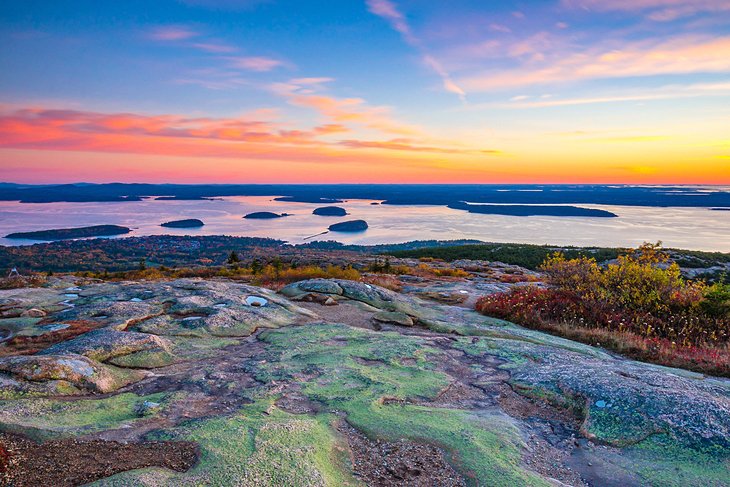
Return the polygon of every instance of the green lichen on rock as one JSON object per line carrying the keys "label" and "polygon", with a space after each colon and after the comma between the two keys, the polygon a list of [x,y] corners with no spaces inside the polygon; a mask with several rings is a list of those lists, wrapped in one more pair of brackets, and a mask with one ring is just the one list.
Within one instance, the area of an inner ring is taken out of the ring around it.
{"label": "green lichen on rock", "polygon": [[273,346],[272,352],[278,357],[259,368],[259,379],[264,381],[288,379],[304,373],[317,373],[317,377],[308,381],[302,391],[311,399],[325,405],[328,409],[343,411],[352,425],[371,436],[388,439],[406,438],[435,444],[445,449],[454,464],[466,474],[468,480],[475,485],[548,485],[545,481],[522,466],[520,460],[521,439],[518,431],[506,415],[476,415],[460,410],[399,403],[411,399],[432,399],[449,383],[447,377],[434,369],[435,358],[440,353],[421,338],[404,336],[397,333],[378,333],[350,328],[342,325],[321,324],[271,331],[262,334],[261,339]]}
{"label": "green lichen on rock", "polygon": [[171,352],[171,343],[166,339],[150,334],[127,331],[119,331],[108,328],[90,331],[71,340],[54,345],[39,354],[43,355],[78,354],[100,362],[108,362],[118,366],[127,367],[150,368],[168,365],[174,361],[174,357]]}
{"label": "green lichen on rock", "polygon": [[124,393],[104,398],[87,398],[74,401],[57,400],[40,398],[0,401],[0,431],[26,434],[37,441],[88,434],[120,427],[138,420],[137,408],[139,404],[145,401],[152,401],[160,403],[164,409],[169,395],[164,393],[153,394],[141,397],[131,393]]}
{"label": "green lichen on rock", "polygon": [[175,473],[158,469],[148,469],[120,474],[97,482],[92,485],[109,487],[135,485],[173,486],[184,485],[331,486],[356,486],[361,485],[352,475],[344,444],[333,426],[335,416],[324,414],[313,417],[290,414],[273,406],[273,398],[268,398],[245,407],[231,417],[190,421],[164,435],[163,439],[184,439],[197,442],[201,450],[201,458],[194,468],[184,473]]}
{"label": "green lichen on rock", "polygon": [[88,392],[106,393],[114,391],[126,385],[140,380],[146,376],[143,372],[124,369],[101,363],[87,357],[75,354],[58,355],[15,356],[0,358],[0,386],[4,390],[23,392],[67,395]]}

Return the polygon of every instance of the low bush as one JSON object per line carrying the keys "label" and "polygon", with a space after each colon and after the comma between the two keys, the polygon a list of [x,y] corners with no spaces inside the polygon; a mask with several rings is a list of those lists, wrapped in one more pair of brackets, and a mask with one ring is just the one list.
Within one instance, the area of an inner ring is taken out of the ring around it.
{"label": "low bush", "polygon": [[36,274],[25,276],[13,276],[2,278],[0,278],[0,290],[7,289],[14,289],[26,287],[40,287],[47,283],[47,279],[45,276]]}
{"label": "low bush", "polygon": [[617,262],[601,267],[591,258],[566,259],[561,253],[550,256],[542,266],[549,288],[530,286],[514,288],[507,292],[483,297],[477,302],[476,309],[485,314],[509,320],[528,327],[544,330],[618,351],[640,359],[723,375],[730,375],[730,357],[727,352],[730,341],[730,286],[720,284],[708,285],[700,281],[688,281],[682,278],[677,265],[668,263],[668,257],[657,244],[646,244],[631,253],[618,257]]}

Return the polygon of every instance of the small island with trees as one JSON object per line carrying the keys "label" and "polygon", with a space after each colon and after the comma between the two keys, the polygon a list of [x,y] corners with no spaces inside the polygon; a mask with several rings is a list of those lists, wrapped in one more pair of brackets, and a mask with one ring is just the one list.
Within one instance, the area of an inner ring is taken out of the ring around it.
{"label": "small island with trees", "polygon": [[204,222],[198,219],[181,219],[183,220],[178,220],[162,223],[160,226],[168,228],[193,228],[200,227],[204,226]]}
{"label": "small island with trees", "polygon": [[49,241],[83,238],[121,235],[130,233],[131,229],[127,227],[115,225],[97,225],[85,227],[61,229],[54,229],[26,232],[11,233],[4,238],[11,239],[23,239]]}
{"label": "small island with trees", "polygon": [[323,207],[319,207],[312,211],[314,215],[325,216],[343,216],[347,215],[347,211],[344,208],[335,206],[327,206]]}
{"label": "small island with trees", "polygon": [[362,220],[352,220],[333,224],[328,227],[329,230],[335,232],[356,232],[365,231],[368,227],[367,221]]}
{"label": "small island with trees", "polygon": [[247,219],[274,219],[289,216],[289,214],[285,213],[280,214],[266,211],[260,212],[255,212],[247,214],[242,218]]}

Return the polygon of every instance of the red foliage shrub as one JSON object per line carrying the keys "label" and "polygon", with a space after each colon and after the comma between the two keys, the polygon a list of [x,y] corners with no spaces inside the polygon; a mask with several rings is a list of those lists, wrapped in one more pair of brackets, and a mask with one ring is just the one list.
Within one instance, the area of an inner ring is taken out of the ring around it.
{"label": "red foliage shrub", "polygon": [[525,326],[551,332],[581,341],[604,346],[640,359],[723,375],[730,375],[730,319],[723,304],[729,295],[725,290],[699,282],[688,282],[681,278],[677,265],[665,265],[666,257],[657,245],[645,244],[632,254],[619,257],[618,262],[601,269],[593,259],[566,260],[559,253],[547,259],[543,266],[550,288],[543,289],[532,286],[513,288],[508,292],[483,297],[478,300],[476,309],[485,314],[512,321]]}

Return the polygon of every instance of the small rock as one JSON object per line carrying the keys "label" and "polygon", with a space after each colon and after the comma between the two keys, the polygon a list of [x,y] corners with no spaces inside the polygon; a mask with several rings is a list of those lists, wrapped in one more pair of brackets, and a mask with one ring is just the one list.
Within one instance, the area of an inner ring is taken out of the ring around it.
{"label": "small rock", "polygon": [[381,311],[374,314],[372,318],[377,321],[385,323],[389,323],[410,327],[415,326],[412,318],[406,314],[401,312],[395,312]]}
{"label": "small rock", "polygon": [[156,402],[150,401],[145,401],[137,405],[135,409],[135,413],[140,417],[147,416],[155,414],[161,410],[161,404]]}
{"label": "small rock", "polygon": [[20,315],[24,317],[40,318],[44,317],[48,314],[46,312],[40,309],[34,308],[32,308],[25,311]]}
{"label": "small rock", "polygon": [[328,297],[322,304],[326,306],[334,306],[338,305],[338,302],[334,299],[332,297]]}

